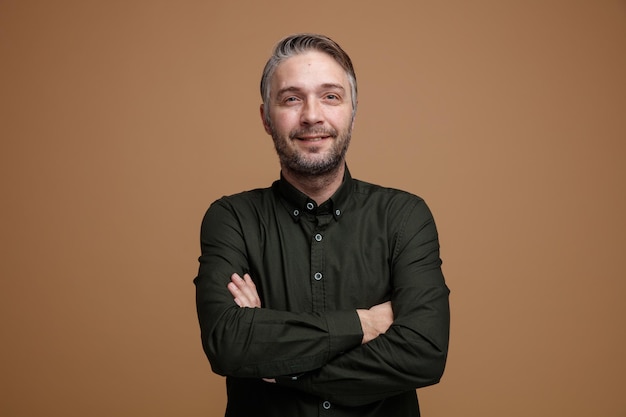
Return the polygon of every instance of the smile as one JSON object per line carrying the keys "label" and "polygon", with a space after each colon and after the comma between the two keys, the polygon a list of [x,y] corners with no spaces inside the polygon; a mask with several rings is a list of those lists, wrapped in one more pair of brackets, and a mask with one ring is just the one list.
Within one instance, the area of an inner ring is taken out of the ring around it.
{"label": "smile", "polygon": [[330,138],[330,136],[315,136],[311,137],[296,137],[297,140],[306,141],[310,141],[315,142]]}

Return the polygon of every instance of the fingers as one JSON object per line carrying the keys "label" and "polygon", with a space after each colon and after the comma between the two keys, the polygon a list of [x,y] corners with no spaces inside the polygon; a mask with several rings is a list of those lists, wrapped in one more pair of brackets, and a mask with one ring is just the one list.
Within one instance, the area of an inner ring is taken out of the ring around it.
{"label": "fingers", "polygon": [[388,301],[374,306],[369,309],[371,310],[382,316],[387,318],[393,320],[393,311],[391,301]]}
{"label": "fingers", "polygon": [[387,331],[392,324],[394,319],[392,305],[390,301],[373,306],[368,310],[360,309],[357,310],[363,332],[363,336],[362,343],[366,343],[387,332]]}
{"label": "fingers", "polygon": [[226,286],[233,297],[236,304],[240,307],[257,308],[261,308],[261,302],[256,287],[249,274],[245,274],[243,278],[238,274],[234,273],[231,277],[231,282]]}
{"label": "fingers", "polygon": [[394,319],[392,305],[390,301],[374,306],[369,310],[376,314],[376,322],[377,328],[381,334],[386,332],[392,324]]}

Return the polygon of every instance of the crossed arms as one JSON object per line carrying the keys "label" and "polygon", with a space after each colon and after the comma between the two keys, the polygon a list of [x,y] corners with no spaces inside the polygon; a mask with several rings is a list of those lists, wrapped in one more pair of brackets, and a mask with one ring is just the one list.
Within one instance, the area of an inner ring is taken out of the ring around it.
{"label": "crossed arms", "polygon": [[[387,301],[367,309],[356,309],[363,333],[362,345],[366,343],[385,333],[391,325],[393,321],[393,312],[391,302]],[[244,274],[243,278],[239,274],[235,273],[231,277],[231,281],[227,286],[237,305],[243,308],[262,308],[261,301],[257,291],[256,286],[249,274]]]}
{"label": "crossed arms", "polygon": [[[264,307],[250,275],[232,273],[249,270],[248,258],[250,247],[242,246],[246,239],[234,208],[223,202],[212,207],[205,218],[202,229],[211,231],[210,236],[204,232],[200,274],[196,279],[198,311],[204,348],[215,373],[228,376],[271,380],[346,405],[361,405],[438,382],[443,372],[447,355],[449,320],[448,293],[441,272],[436,229],[425,203],[416,203],[409,216],[417,221],[407,221],[405,233],[407,238],[398,249],[392,266],[393,286],[390,301],[366,309],[313,312],[292,312]],[[225,248],[228,252],[227,260],[223,254]]]}

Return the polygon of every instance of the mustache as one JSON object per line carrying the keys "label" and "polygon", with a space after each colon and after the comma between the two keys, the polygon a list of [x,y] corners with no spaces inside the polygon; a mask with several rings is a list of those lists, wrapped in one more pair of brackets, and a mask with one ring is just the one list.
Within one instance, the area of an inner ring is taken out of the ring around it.
{"label": "mustache", "polygon": [[302,128],[294,130],[290,132],[289,137],[291,139],[304,136],[328,136],[336,138],[338,134],[336,130],[332,128],[316,127],[311,128]]}

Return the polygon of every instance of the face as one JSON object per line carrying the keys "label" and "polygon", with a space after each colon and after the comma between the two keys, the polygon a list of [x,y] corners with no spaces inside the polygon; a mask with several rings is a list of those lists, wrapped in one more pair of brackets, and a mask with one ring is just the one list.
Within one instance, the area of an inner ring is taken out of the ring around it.
{"label": "face", "polygon": [[280,161],[282,169],[300,175],[311,176],[324,174],[332,171],[343,165],[345,156],[350,140],[353,123],[353,113],[349,80],[345,72],[333,58],[323,52],[312,51],[286,59],[277,67],[272,77],[270,84],[269,123],[265,122],[263,106],[261,106],[261,113],[266,131],[272,136]]}

